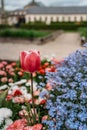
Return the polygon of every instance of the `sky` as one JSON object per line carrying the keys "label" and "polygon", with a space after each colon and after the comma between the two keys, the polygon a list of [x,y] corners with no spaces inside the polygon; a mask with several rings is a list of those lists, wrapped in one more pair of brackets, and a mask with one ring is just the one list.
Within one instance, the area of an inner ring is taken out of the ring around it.
{"label": "sky", "polygon": [[[87,4],[87,0],[36,0],[36,2],[42,2],[44,5],[49,6],[54,6],[52,5],[57,6],[73,6],[71,5],[76,6],[86,6]],[[22,8],[30,2],[32,0],[4,0],[5,2],[5,9],[8,10],[13,10]]]}

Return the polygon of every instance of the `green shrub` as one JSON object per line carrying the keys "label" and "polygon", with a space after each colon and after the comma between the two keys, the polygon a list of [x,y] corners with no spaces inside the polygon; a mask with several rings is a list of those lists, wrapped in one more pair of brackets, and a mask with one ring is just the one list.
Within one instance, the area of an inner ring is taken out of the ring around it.
{"label": "green shrub", "polygon": [[0,31],[0,36],[3,37],[16,37],[29,38],[34,38],[41,37],[45,36],[49,34],[48,32],[40,31],[31,30],[21,29],[5,29]]}
{"label": "green shrub", "polygon": [[26,29],[30,29],[43,30],[60,30],[58,29],[65,30],[78,30],[79,27],[87,27],[87,22],[51,22],[51,24],[49,25],[47,25],[43,22],[31,22],[26,24],[22,24],[21,23],[20,28]]}
{"label": "green shrub", "polygon": [[79,28],[78,31],[79,31],[81,36],[85,36],[87,39],[87,27],[85,28]]}

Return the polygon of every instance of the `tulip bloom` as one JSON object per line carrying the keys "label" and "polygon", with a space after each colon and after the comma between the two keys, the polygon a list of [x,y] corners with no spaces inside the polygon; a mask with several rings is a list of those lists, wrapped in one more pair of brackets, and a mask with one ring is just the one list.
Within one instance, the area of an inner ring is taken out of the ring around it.
{"label": "tulip bloom", "polygon": [[39,52],[35,51],[34,51],[30,50],[32,51],[22,51],[20,54],[20,60],[21,66],[24,71],[31,72],[32,73],[38,70],[40,66],[40,56]]}

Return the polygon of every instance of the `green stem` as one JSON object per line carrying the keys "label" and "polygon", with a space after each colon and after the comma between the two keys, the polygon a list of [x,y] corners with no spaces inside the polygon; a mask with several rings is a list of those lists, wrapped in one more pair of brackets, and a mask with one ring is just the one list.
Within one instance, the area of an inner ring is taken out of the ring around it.
{"label": "green stem", "polygon": [[33,116],[34,119],[33,120],[35,125],[36,121],[36,117],[35,108],[34,100],[33,89],[33,74],[31,72],[31,90],[32,100],[32,104],[34,115],[33,113],[34,118]]}

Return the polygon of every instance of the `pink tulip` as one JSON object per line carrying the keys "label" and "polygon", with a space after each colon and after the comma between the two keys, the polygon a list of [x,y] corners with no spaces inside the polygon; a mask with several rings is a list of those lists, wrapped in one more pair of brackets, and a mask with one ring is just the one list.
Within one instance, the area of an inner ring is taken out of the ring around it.
{"label": "pink tulip", "polygon": [[20,60],[21,66],[24,71],[31,72],[32,73],[38,70],[40,66],[40,56],[39,52],[35,51],[34,51],[30,50],[32,51],[22,51],[20,54]]}

